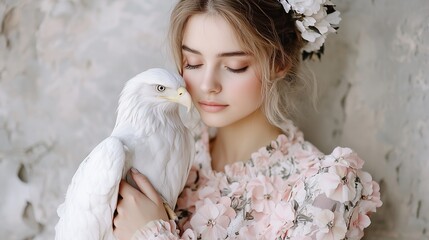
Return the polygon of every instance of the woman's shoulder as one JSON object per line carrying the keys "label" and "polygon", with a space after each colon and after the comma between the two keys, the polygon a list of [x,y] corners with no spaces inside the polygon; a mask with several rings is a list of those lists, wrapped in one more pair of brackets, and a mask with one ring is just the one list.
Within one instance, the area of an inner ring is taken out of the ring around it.
{"label": "woman's shoulder", "polygon": [[[342,178],[344,177],[342,172],[353,173],[357,176],[357,181],[363,181],[372,182],[372,178],[370,174],[362,170],[364,164],[364,160],[360,158],[358,154],[350,148],[346,147],[335,147],[332,152],[327,154],[322,152],[310,142],[304,139],[304,134],[293,122],[289,120],[282,125],[283,134],[281,134],[268,145],[253,153],[249,161],[243,163],[257,171],[269,176],[278,175],[285,179],[294,176],[294,179],[313,175],[322,176],[322,180],[334,172]],[[350,180],[350,188],[354,187]]]}
{"label": "woman's shoulder", "polygon": [[313,144],[304,138],[304,134],[291,120],[286,120],[281,128],[284,134],[282,134],[266,148],[271,148],[275,149],[278,148],[282,149],[285,155],[289,154],[291,158],[298,160],[308,160],[308,158],[312,158],[316,162],[324,166],[331,166],[340,164],[355,169],[361,169],[364,164],[364,160],[360,158],[355,151],[348,147],[340,147],[338,146],[333,149],[331,153],[324,153],[321,151]]}

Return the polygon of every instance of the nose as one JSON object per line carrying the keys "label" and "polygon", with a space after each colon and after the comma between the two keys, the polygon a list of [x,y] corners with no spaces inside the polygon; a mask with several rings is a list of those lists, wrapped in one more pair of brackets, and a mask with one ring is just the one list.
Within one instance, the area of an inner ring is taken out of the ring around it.
{"label": "nose", "polygon": [[217,72],[212,70],[207,70],[204,74],[203,79],[200,86],[202,91],[203,91],[206,93],[212,93],[216,94],[222,91],[222,87],[220,81],[219,76]]}

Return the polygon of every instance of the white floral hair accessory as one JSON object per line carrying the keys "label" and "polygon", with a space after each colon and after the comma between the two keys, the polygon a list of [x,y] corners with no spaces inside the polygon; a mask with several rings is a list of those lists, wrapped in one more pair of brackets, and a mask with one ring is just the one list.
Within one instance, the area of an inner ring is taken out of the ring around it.
{"label": "white floral hair accessory", "polygon": [[338,25],[341,20],[339,11],[335,10],[335,5],[329,0],[277,0],[282,4],[287,14],[292,10],[293,17],[296,21],[296,25],[300,32],[302,37],[307,43],[303,48],[303,59],[312,58],[315,54],[320,58],[324,50],[324,44],[326,37],[329,33],[335,33],[338,28]]}

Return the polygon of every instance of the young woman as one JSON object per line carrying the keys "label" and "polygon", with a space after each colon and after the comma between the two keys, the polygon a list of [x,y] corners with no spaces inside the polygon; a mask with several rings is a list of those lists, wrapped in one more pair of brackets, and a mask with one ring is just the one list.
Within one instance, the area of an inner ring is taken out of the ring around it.
{"label": "young woman", "polygon": [[[381,205],[378,184],[374,182],[369,174],[361,170],[363,162],[354,152],[347,148],[337,148],[329,155],[325,155],[303,139],[303,135],[287,117],[293,103],[292,95],[303,80],[296,77],[302,53],[319,53],[327,33],[334,32],[335,25],[339,22],[338,13],[328,0],[313,1],[243,0],[181,0],[172,12],[170,34],[175,60],[204,123],[197,137],[197,155],[185,188],[179,198],[176,208],[177,222],[168,220],[160,197],[146,178],[137,172],[132,174],[141,191],[123,182],[120,188],[121,197],[117,209],[118,215],[114,218],[115,234],[119,239],[333,239],[360,239],[370,222],[368,215]],[[208,127],[217,131],[209,135]]]}

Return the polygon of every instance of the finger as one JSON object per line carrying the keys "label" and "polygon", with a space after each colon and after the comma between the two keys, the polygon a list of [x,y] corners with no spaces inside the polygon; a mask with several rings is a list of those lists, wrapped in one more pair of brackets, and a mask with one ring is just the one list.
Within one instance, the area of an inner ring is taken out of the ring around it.
{"label": "finger", "polygon": [[118,212],[116,208],[113,215],[113,219],[117,217],[118,213]]}
{"label": "finger", "polygon": [[114,222],[115,229],[114,227],[113,233],[117,240],[118,239],[122,239],[120,238],[121,236],[120,229],[116,226],[117,222],[116,225]]}
{"label": "finger", "polygon": [[133,187],[128,183],[124,180],[121,180],[119,190],[119,194],[122,199],[125,196],[130,194],[134,194],[138,192],[140,190],[138,190]]}
{"label": "finger", "polygon": [[156,204],[159,206],[159,205],[163,203],[163,202],[159,194],[150,182],[148,178],[142,174],[137,171],[136,169],[132,168],[131,170],[133,178],[140,190],[151,200]]}
{"label": "finger", "polygon": [[120,227],[122,220],[121,218],[123,217],[120,215],[119,215],[117,216],[112,220],[114,228],[116,228]]}
{"label": "finger", "polygon": [[114,214],[117,214],[113,216],[115,216],[116,219],[116,216],[124,214],[124,208],[122,202],[123,201],[118,201]]}

